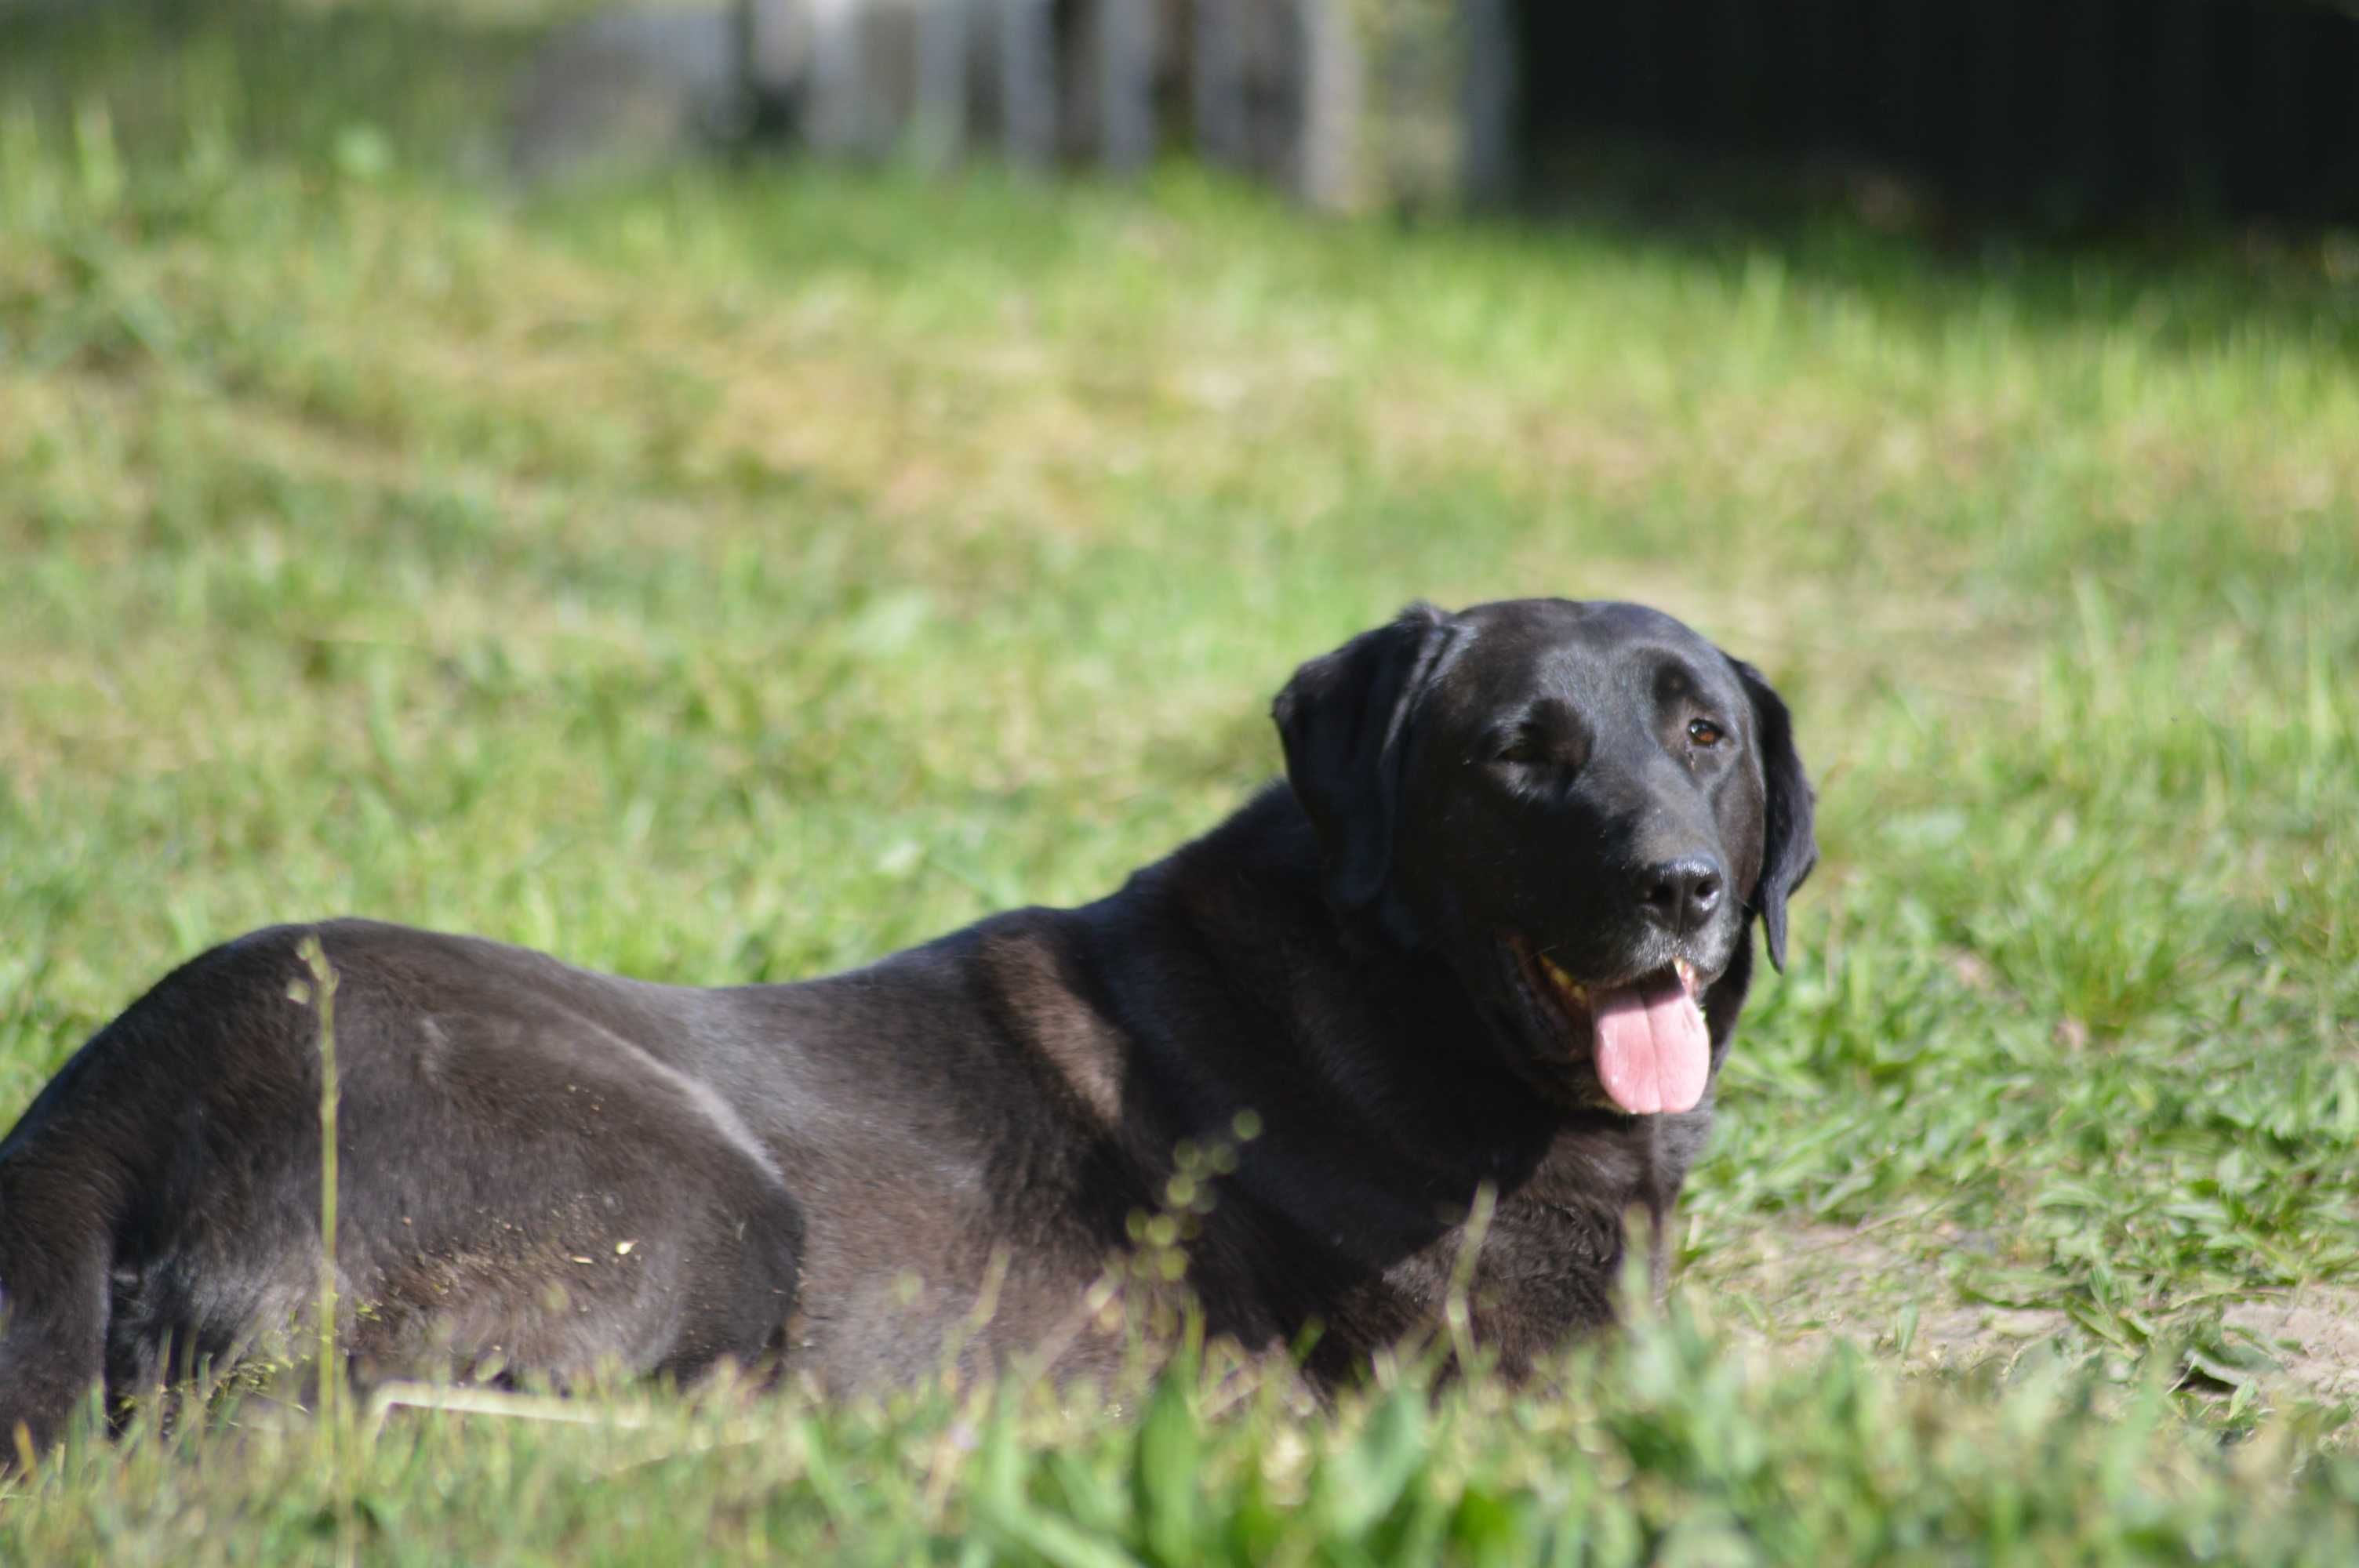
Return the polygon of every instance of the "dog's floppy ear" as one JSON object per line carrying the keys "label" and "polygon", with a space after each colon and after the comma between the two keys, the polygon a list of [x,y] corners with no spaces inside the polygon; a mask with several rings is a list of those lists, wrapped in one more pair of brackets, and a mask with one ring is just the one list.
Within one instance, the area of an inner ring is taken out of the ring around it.
{"label": "dog's floppy ear", "polygon": [[1343,910],[1363,910],[1377,899],[1388,876],[1402,779],[1408,715],[1449,634],[1442,611],[1419,601],[1393,621],[1301,665],[1273,704],[1273,716],[1282,738],[1288,782],[1318,833],[1332,902]]}
{"label": "dog's floppy ear", "polygon": [[1814,836],[1815,795],[1794,744],[1790,715],[1783,700],[1756,667],[1734,657],[1730,661],[1746,691],[1753,710],[1766,786],[1763,862],[1751,906],[1762,917],[1767,951],[1773,966],[1782,971],[1785,960],[1788,898],[1810,874],[1819,855]]}

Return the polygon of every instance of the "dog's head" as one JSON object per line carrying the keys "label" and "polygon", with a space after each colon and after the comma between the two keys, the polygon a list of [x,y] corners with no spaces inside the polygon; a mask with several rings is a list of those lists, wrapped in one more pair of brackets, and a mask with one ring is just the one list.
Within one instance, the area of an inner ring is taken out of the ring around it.
{"label": "dog's head", "polygon": [[1447,962],[1475,1001],[1510,1065],[1553,1096],[1637,1114],[1691,1109],[1706,1093],[1714,1048],[1708,1012],[1723,1037],[1749,976],[1751,923],[1758,916],[1773,964],[1784,966],[1788,899],[1814,865],[1813,793],[1794,746],[1787,708],[1758,673],[1665,614],[1628,603],[1528,600],[1480,605],[1452,616],[1422,604],[1300,668],[1275,703],[1291,785],[1320,838],[1330,901],[1345,919]]}

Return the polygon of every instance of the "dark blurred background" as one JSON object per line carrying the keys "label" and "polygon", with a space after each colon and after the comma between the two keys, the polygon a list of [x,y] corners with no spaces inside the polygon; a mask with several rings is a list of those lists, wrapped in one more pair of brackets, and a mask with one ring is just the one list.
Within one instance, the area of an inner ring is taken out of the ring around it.
{"label": "dark blurred background", "polygon": [[2093,227],[2126,222],[2348,222],[2359,210],[2359,14],[2318,0],[1527,0],[1513,8],[1523,99],[1516,125],[1527,188],[1538,194],[1579,183],[1583,158],[1613,141],[1775,160],[1790,172],[1913,180],[1957,210],[2051,227]]}
{"label": "dark blurred background", "polygon": [[500,147],[470,150],[523,180],[749,146],[940,162],[984,148],[1027,166],[1129,169],[1177,152],[1248,171],[1328,208],[1507,202],[1544,213],[1593,209],[1655,220],[1776,216],[1833,203],[1881,227],[1920,228],[1939,237],[1991,227],[2065,237],[2253,225],[2303,231],[2359,221],[2359,8],[2330,0],[709,0],[703,6],[542,0],[333,5],[313,0],[0,0],[0,91],[20,100],[70,90],[71,58],[111,38],[119,59],[193,34],[230,38],[224,71],[304,76],[331,114],[345,83],[404,76],[403,103],[440,106],[419,130],[451,132],[495,119]]}

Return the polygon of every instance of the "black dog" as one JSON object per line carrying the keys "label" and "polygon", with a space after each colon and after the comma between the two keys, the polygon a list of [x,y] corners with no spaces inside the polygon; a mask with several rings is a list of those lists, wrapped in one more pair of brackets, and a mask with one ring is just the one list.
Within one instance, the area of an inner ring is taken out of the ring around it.
{"label": "black dog", "polygon": [[963,1354],[988,1359],[1048,1345],[1062,1369],[1103,1372],[1120,1354],[1083,1304],[1148,1214],[1165,1210],[1183,1142],[1214,1199],[1178,1239],[1210,1330],[1263,1346],[1316,1333],[1309,1369],[1330,1382],[1439,1314],[1481,1189],[1497,1195],[1472,1281],[1474,1333],[1511,1370],[1609,1313],[1630,1206],[1665,1215],[1708,1128],[1710,1092],[1751,978],[1753,917],[1782,964],[1788,897],[1813,865],[1812,801],[1782,702],[1759,676],[1665,615],[1631,605],[1525,600],[1445,614],[1421,606],[1302,667],[1275,702],[1288,780],[1095,904],[1010,912],[857,971],[795,985],[695,991],[615,979],[484,941],[353,921],[255,932],[179,968],[82,1047],[0,1146],[0,1453],[19,1422],[41,1444],[95,1384],[120,1397],[236,1359],[304,1314],[319,1264],[319,1022],[297,946],[315,933],[338,979],[341,1333],[356,1375],[430,1366],[565,1381],[603,1364],[689,1379],[723,1362],[802,1370],[834,1390],[923,1373],[961,1324],[980,1323]]}

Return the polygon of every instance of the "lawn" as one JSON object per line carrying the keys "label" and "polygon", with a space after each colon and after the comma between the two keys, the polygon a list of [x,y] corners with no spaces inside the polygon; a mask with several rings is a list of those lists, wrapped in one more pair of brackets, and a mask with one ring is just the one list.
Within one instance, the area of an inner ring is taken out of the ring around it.
{"label": "lawn", "polygon": [[2350,238],[2060,254],[2000,242],[1959,252],[1826,216],[1771,228],[1320,221],[1179,167],[1131,188],[775,165],[685,170],[519,199],[488,170],[488,95],[538,25],[520,8],[244,5],[171,22],[0,21],[0,1125],[103,1022],[176,961],[256,924],[342,911],[488,935],[652,979],[785,980],[861,961],[1011,903],[1086,900],[1235,806],[1278,765],[1266,701],[1294,665],[1416,598],[1627,597],[1669,608],[1772,675],[1820,785],[1823,865],[1797,903],[1788,972],[1758,983],[1682,1215],[1670,1311],[1517,1390],[1478,1376],[1431,1397],[1412,1351],[1330,1411],[1211,1348],[1163,1380],[1062,1401],[1043,1388],[928,1388],[881,1409],[620,1391],[550,1412],[310,1420],[264,1396],[168,1435],[83,1444],[0,1487],[0,1562],[284,1560],[1673,1563],[2359,1561],[2359,249]]}

